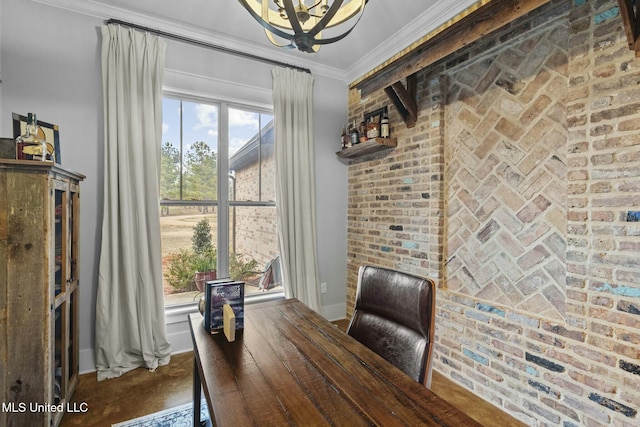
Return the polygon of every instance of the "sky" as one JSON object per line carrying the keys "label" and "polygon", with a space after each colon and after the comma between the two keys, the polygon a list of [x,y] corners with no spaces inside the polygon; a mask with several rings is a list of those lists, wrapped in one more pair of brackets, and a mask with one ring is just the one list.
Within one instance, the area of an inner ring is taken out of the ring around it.
{"label": "sky", "polygon": [[[183,101],[183,140],[185,152],[189,149],[190,145],[198,141],[203,141],[217,152],[218,148],[218,106]],[[230,157],[257,133],[259,128],[259,113],[229,108],[229,151]],[[162,143],[169,142],[178,148],[180,140],[180,101],[175,99],[163,98],[163,112]],[[262,114],[262,126],[264,126],[271,120],[272,116]]]}

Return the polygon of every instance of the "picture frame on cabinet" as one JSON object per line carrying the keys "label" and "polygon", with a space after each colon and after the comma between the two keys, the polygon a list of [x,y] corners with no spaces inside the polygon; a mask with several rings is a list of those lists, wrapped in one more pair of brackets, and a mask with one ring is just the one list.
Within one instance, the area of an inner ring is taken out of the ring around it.
{"label": "picture frame on cabinet", "polygon": [[[59,126],[57,125],[42,121],[38,119],[37,123],[41,131],[39,136],[54,147],[54,159],[56,164],[61,164],[61,162],[59,132]],[[12,113],[13,127],[14,139],[25,133],[27,122],[27,117],[16,113]]]}

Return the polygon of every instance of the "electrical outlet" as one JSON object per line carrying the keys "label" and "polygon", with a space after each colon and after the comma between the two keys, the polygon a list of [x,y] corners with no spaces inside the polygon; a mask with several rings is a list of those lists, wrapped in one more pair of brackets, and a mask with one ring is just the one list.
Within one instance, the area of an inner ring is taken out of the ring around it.
{"label": "electrical outlet", "polygon": [[327,284],[326,282],[322,282],[320,285],[321,289],[321,293],[327,293]]}

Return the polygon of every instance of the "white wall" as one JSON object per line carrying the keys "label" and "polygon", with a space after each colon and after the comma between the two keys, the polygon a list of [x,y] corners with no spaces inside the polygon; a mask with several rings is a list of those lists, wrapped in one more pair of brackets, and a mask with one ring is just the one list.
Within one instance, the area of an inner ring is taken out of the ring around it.
{"label": "white wall", "polygon": [[[41,120],[60,125],[62,165],[87,176],[81,187],[81,248],[80,368],[82,372],[93,370],[94,326],[95,305],[101,232],[103,169],[103,124],[100,27],[104,19],[56,8],[25,0],[2,0],[2,12],[0,16],[0,61],[3,81],[0,104],[0,135],[11,137],[11,112],[23,113],[35,112]],[[329,318],[344,317],[346,288],[346,226],[347,170],[334,156],[339,146],[338,138],[347,113],[347,87],[346,82],[315,74],[314,97],[318,196],[318,244],[320,280],[328,283],[329,291],[322,298],[324,314]],[[254,97],[252,102],[258,104],[270,103],[272,66],[177,42],[168,41],[165,85],[177,89],[208,92],[228,98]],[[176,339],[175,350],[183,350],[185,345],[186,321],[171,324],[167,331]],[[24,19],[28,15],[29,31],[24,30]]]}
{"label": "white wall", "polygon": [[319,278],[321,283],[327,283],[328,292],[322,295],[323,316],[331,320],[344,318],[346,314],[347,234],[347,207],[348,173],[347,166],[337,160],[335,153],[341,149],[341,129],[347,117],[347,87],[317,76],[314,91],[314,135],[316,146],[316,190],[317,212],[316,217]]}
{"label": "white wall", "polygon": [[[3,69],[2,104],[0,122],[0,135],[12,137],[11,113],[35,112],[41,120],[60,125],[61,159],[64,166],[86,175],[87,179],[81,184],[80,211],[81,230],[80,243],[80,348],[84,355],[88,349],[93,355],[94,315],[102,201],[102,181],[103,123],[100,53],[100,41],[98,35],[99,21],[23,0],[3,0],[1,50]],[[25,21],[30,26],[25,30]]]}

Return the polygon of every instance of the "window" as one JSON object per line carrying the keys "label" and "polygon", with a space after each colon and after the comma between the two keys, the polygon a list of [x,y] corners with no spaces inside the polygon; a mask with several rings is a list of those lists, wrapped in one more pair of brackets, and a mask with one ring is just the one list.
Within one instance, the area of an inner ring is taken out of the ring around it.
{"label": "window", "polygon": [[163,101],[163,128],[160,193],[161,201],[161,229],[165,302],[167,306],[195,302],[199,296],[197,271],[216,270],[204,280],[216,277],[228,277],[246,282],[245,291],[247,299],[257,294],[283,292],[279,264],[275,210],[275,168],[273,144],[273,117],[270,113],[221,103],[206,103],[192,100],[166,97]]}

